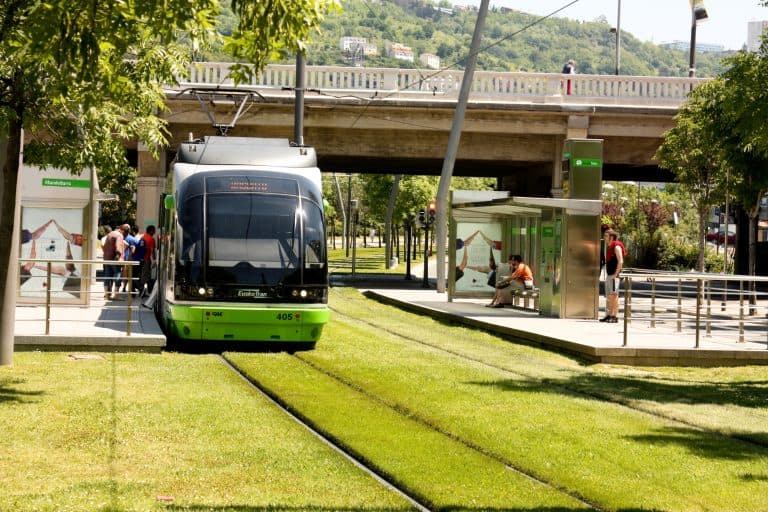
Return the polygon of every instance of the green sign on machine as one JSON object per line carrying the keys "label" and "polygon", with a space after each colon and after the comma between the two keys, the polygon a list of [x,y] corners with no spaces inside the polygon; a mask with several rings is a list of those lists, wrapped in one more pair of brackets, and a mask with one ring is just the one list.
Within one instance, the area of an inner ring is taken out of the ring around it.
{"label": "green sign on machine", "polygon": [[602,167],[602,159],[577,158],[573,160],[573,165],[577,167]]}
{"label": "green sign on machine", "polygon": [[51,178],[42,178],[42,185],[45,187],[77,188],[90,188],[90,180],[71,179]]}
{"label": "green sign on machine", "polygon": [[554,227],[552,226],[542,226],[542,237],[546,237],[549,238],[554,236]]}

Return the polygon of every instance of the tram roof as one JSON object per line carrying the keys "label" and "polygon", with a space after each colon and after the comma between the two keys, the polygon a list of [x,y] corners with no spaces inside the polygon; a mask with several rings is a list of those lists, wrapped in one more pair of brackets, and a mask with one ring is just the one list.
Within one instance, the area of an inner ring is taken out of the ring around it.
{"label": "tram roof", "polygon": [[287,139],[244,137],[207,136],[202,140],[195,140],[182,143],[177,154],[177,162],[201,165],[233,165],[266,166],[300,169],[317,167],[317,159],[315,149],[311,147],[291,145]]}

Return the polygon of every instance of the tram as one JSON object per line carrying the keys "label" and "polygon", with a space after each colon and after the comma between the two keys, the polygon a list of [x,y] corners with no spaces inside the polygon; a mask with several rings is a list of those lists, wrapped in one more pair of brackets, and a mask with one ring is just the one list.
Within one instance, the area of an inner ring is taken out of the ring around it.
{"label": "tram", "polygon": [[329,318],[328,300],[328,270],[321,179],[314,148],[293,145],[282,139],[212,136],[182,143],[174,162],[167,192],[161,198],[159,256],[155,313],[167,336],[180,341],[205,341],[282,342],[314,346]]}

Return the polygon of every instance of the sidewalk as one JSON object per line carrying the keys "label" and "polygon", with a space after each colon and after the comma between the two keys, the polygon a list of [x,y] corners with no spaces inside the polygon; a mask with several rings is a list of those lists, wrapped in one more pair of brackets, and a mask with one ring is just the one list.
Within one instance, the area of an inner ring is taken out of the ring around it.
{"label": "sidewalk", "polygon": [[130,309],[127,301],[105,300],[101,294],[96,294],[89,306],[71,305],[53,305],[50,310],[49,334],[46,335],[46,313],[44,305],[16,305],[15,344],[17,350],[31,350],[42,349],[142,351],[159,352],[166,344],[166,338],[159,326],[152,310],[133,300]]}
{"label": "sidewalk", "polygon": [[[414,274],[412,280],[406,280],[403,275],[335,274],[331,276],[332,286],[354,286],[371,298],[422,314],[487,330],[517,341],[548,347],[574,354],[594,362],[635,365],[671,365],[728,366],[750,364],[768,364],[768,321],[751,326],[743,343],[738,341],[736,320],[731,320],[717,325],[709,337],[702,328],[697,349],[691,317],[684,318],[682,332],[677,332],[675,320],[659,319],[653,329],[648,321],[634,321],[629,325],[627,343],[624,347],[624,326],[622,321],[616,324],[605,324],[594,320],[562,319],[543,317],[536,312],[510,308],[494,309],[484,307],[489,299],[457,299],[449,303],[447,293],[437,293],[430,278],[430,288],[423,288],[423,281]],[[16,308],[15,341],[17,349],[118,350],[161,351],[166,344],[166,339],[158,325],[152,310],[134,302],[129,309],[127,301],[113,301],[98,297],[93,299],[90,306],[52,306],[51,311],[50,334],[45,335],[45,306],[20,304]]]}
{"label": "sidewalk", "polygon": [[433,289],[391,289],[369,288],[361,291],[371,298],[422,314],[487,330],[515,340],[572,353],[594,362],[643,366],[684,365],[709,366],[729,366],[751,364],[768,364],[768,327],[760,327],[749,336],[749,341],[739,342],[734,333],[735,325],[720,326],[729,330],[713,331],[711,336],[707,336],[703,329],[700,333],[699,348],[695,348],[695,331],[688,326],[678,333],[673,322],[660,322],[652,329],[649,322],[635,321],[629,325],[627,346],[623,346],[624,328],[621,318],[618,324],[601,323],[595,320],[565,319],[542,317],[536,312],[510,308],[496,309],[486,308],[487,299],[456,299],[449,303],[446,293],[438,293]]}

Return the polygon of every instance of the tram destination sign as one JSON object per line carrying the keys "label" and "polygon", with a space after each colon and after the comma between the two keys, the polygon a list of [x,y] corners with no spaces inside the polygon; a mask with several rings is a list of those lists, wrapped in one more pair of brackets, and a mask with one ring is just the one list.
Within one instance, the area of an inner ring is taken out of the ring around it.
{"label": "tram destination sign", "polygon": [[222,176],[208,177],[206,181],[206,185],[208,193],[233,192],[270,193],[295,195],[299,189],[296,180],[257,176],[249,176],[245,174],[233,176]]}

